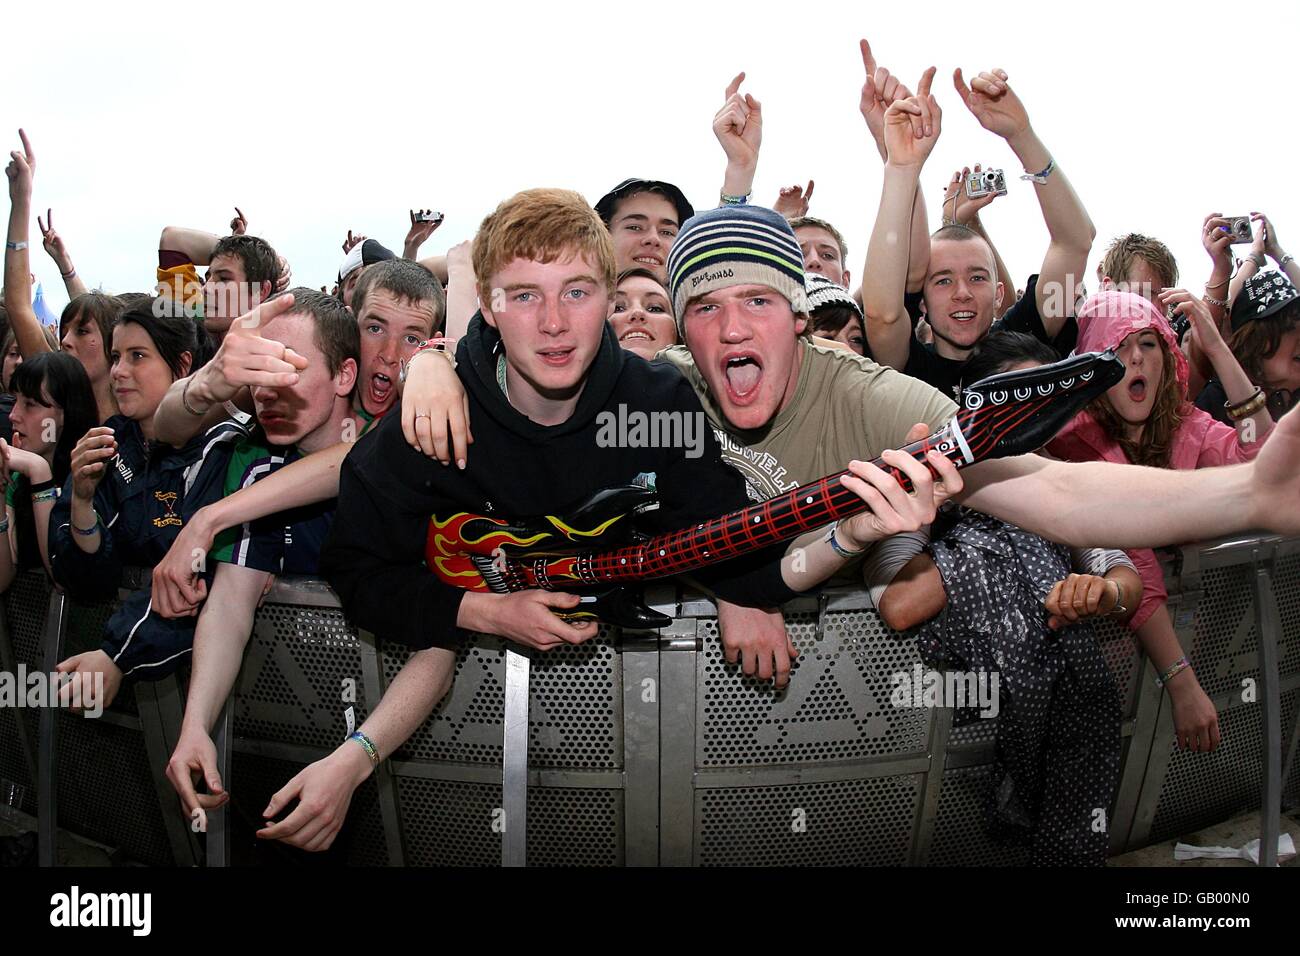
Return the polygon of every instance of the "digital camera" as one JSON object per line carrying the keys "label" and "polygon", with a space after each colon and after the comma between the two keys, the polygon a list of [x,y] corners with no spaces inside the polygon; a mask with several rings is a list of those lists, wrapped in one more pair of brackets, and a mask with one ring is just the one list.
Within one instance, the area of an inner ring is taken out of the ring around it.
{"label": "digital camera", "polygon": [[970,174],[966,182],[966,193],[969,198],[979,198],[990,194],[1000,196],[1008,194],[1004,172],[997,168]]}
{"label": "digital camera", "polygon": [[1247,216],[1233,218],[1230,223],[1229,230],[1233,237],[1230,244],[1247,244],[1252,242],[1253,238],[1251,226],[1251,219]]}
{"label": "digital camera", "polygon": [[417,222],[424,222],[441,223],[444,218],[443,213],[435,211],[421,212],[417,213],[416,218]]}

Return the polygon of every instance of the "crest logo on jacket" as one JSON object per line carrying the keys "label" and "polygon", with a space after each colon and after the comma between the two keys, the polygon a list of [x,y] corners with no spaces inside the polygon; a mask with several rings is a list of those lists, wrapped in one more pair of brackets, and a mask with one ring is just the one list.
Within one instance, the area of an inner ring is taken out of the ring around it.
{"label": "crest logo on jacket", "polygon": [[166,514],[153,519],[154,527],[163,528],[173,526],[182,526],[184,520],[174,512],[178,497],[177,493],[173,491],[154,491],[155,500],[165,508]]}

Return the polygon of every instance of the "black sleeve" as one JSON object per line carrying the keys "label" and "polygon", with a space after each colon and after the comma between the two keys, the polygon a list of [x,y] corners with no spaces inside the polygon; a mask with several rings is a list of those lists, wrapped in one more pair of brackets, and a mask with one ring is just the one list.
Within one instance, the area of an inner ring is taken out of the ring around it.
{"label": "black sleeve", "polygon": [[431,470],[444,467],[408,446],[402,436],[400,411],[395,407],[377,427],[359,440],[342,463],[337,510],[328,539],[320,557],[320,572],[339,596],[349,621],[377,636],[418,648],[455,646],[458,633],[456,621],[464,591],[441,583],[423,564],[428,521],[439,501],[431,485]]}
{"label": "black sleeve", "polygon": [[1055,339],[1049,338],[1037,306],[1036,291],[1039,274],[1034,274],[1027,281],[1024,295],[1018,299],[995,325],[993,329],[1012,331],[1030,335],[1054,348],[1062,358],[1073,352],[1077,343],[1078,327],[1075,317],[1067,317]]}
{"label": "black sleeve", "polygon": [[904,304],[905,310],[909,316],[912,328],[914,330],[919,321],[924,317],[924,312],[922,307],[923,297],[923,292],[919,291],[915,292],[905,292],[904,297]]}
{"label": "black sleeve", "polygon": [[59,499],[55,503],[49,517],[48,540],[50,562],[55,580],[76,600],[88,603],[106,601],[116,596],[122,568],[114,547],[114,537],[110,527],[118,518],[117,503],[111,493],[111,476],[105,476],[96,489],[94,507],[100,522],[99,548],[93,553],[84,552],[75,542],[71,528],[71,512],[73,477],[69,475]]}
{"label": "black sleeve", "polygon": [[[694,392],[683,377],[673,397],[675,409],[683,414],[696,415],[703,426],[702,453],[694,459],[681,454],[672,457],[663,475],[657,479],[660,507],[654,514],[655,533],[667,532],[751,506],[743,476],[722,459],[720,447]],[[798,594],[786,585],[781,574],[781,561],[787,545],[782,543],[728,561],[691,572],[690,577],[729,602],[749,606],[776,606],[791,599]]]}

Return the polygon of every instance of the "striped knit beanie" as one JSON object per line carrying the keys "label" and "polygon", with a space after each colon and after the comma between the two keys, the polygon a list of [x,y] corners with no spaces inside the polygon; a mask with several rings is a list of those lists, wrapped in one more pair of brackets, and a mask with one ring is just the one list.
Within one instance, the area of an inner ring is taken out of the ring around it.
{"label": "striped knit beanie", "polygon": [[863,317],[862,309],[846,289],[822,275],[817,273],[807,273],[806,282],[810,313],[822,307],[833,303],[848,306],[856,312],[859,318]]}
{"label": "striped knit beanie", "polygon": [[667,265],[669,288],[680,337],[685,340],[684,320],[687,301],[709,292],[745,284],[767,285],[786,298],[796,314],[807,315],[810,311],[805,285],[802,253],[791,228],[783,216],[769,209],[750,205],[727,205],[697,214],[684,224],[671,249]]}

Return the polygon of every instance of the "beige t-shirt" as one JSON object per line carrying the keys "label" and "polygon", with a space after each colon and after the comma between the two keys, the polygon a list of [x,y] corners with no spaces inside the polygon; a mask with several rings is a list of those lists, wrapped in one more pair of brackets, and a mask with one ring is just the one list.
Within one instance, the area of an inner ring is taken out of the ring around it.
{"label": "beige t-shirt", "polygon": [[[699,397],[722,448],[723,459],[743,473],[750,499],[761,502],[846,468],[850,459],[872,460],[889,448],[901,448],[912,425],[924,421],[936,432],[954,416],[957,405],[928,384],[845,350],[820,347],[800,338],[803,355],[794,399],[766,427],[747,432],[724,428],[725,421],[689,351],[682,345],[661,351],[656,358],[668,360],[682,371]],[[876,604],[900,568],[929,541],[927,533],[919,532],[884,540],[868,551],[861,570],[854,561],[831,580],[833,584],[866,583]]]}

